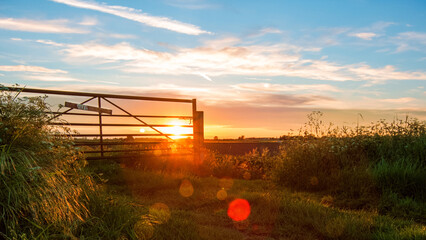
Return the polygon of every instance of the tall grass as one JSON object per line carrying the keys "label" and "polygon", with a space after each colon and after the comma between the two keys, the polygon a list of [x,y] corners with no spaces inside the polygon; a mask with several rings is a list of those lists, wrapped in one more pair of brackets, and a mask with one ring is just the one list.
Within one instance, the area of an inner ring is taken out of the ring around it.
{"label": "tall grass", "polygon": [[74,221],[81,221],[89,214],[85,204],[87,200],[86,191],[92,187],[90,178],[83,170],[85,162],[81,154],[75,150],[71,140],[60,133],[68,129],[51,128],[47,124],[50,116],[44,112],[49,110],[44,97],[20,98],[18,93],[11,93],[2,91],[0,97],[0,210],[0,231],[5,237],[15,232],[27,232],[31,238],[35,238],[49,228],[51,232],[64,233],[64,229],[68,228]]}

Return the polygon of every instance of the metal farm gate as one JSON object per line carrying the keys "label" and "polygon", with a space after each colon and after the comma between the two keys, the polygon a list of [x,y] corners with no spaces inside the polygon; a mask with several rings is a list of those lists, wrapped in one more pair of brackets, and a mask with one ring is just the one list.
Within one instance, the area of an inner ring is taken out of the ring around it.
{"label": "metal farm gate", "polygon": [[[52,119],[68,116],[76,118],[81,118],[90,119],[90,121],[75,120],[71,121],[67,120],[66,124],[75,127],[88,127],[92,130],[96,128],[98,133],[87,133],[71,134],[75,139],[75,145],[83,148],[87,160],[128,158],[140,156],[144,153],[151,152],[158,156],[171,154],[178,155],[193,155],[194,163],[198,164],[201,157],[201,149],[204,142],[204,135],[203,112],[197,110],[197,106],[196,99],[184,99],[134,96],[128,95],[121,95],[66,91],[11,87],[5,87],[1,90],[5,90],[50,95],[57,95],[69,97],[87,97],[87,99],[78,103],[74,103],[70,101],[64,101],[65,111],[52,112],[53,116]],[[122,100],[147,101],[175,103],[184,103],[192,106],[192,114],[179,116],[159,115],[143,115],[133,114],[125,107],[121,106],[116,102]],[[177,127],[186,128],[192,128],[192,133],[180,134],[166,133],[158,128],[165,129],[175,127],[177,125],[165,124],[151,124],[145,119],[182,119],[189,120],[191,124],[181,125]],[[152,133],[105,133],[105,127],[123,128],[128,127],[150,128]],[[111,123],[106,123],[108,119],[117,118],[134,119],[137,123]],[[103,108],[103,104],[113,106],[114,110]],[[49,125],[62,125],[65,123],[60,123],[52,121]],[[177,140],[172,138],[177,136],[186,138],[182,140]],[[116,111],[122,112],[116,115]]]}

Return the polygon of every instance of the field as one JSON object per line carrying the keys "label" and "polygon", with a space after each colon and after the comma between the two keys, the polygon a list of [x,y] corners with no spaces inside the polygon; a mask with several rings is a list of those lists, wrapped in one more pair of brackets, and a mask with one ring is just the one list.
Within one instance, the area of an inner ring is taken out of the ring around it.
{"label": "field", "polygon": [[[106,186],[111,197],[110,202],[118,204],[122,201],[140,210],[138,214],[132,213],[134,223],[128,225],[130,232],[134,231],[135,236],[140,239],[422,239],[425,235],[425,225],[408,220],[396,219],[388,216],[382,216],[375,211],[357,210],[350,210],[333,207],[333,198],[323,193],[311,193],[291,190],[278,187],[270,181],[207,177],[198,177],[181,174],[166,174],[141,171],[125,168],[121,168],[112,162],[110,165],[96,166],[97,171],[111,174]],[[231,202],[236,199],[246,199],[250,204],[250,216],[245,221],[233,221],[227,214]],[[119,238],[124,231],[118,224],[115,230],[110,230],[108,234],[115,234],[114,238]],[[110,211],[106,217],[110,218],[121,213]],[[152,211],[158,205],[160,210]]]}
{"label": "field", "polygon": [[57,135],[59,129],[47,126],[49,115],[45,113],[47,108],[43,98],[21,98],[17,95],[2,93],[0,137],[1,141],[0,169],[1,173],[0,214],[0,236],[6,239],[426,239],[426,124],[415,119],[407,118],[390,122],[382,121],[354,128],[340,127],[322,123],[320,111],[309,114],[306,126],[293,136],[283,136],[284,142],[277,151],[258,150],[242,155],[227,155],[205,150],[202,164],[194,166],[191,159],[155,159],[155,157],[116,161],[86,161],[79,149],[74,147],[73,139]]}

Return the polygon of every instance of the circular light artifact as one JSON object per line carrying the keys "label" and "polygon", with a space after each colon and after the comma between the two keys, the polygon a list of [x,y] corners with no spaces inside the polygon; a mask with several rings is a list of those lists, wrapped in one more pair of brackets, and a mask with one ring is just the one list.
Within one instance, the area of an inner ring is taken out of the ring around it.
{"label": "circular light artifact", "polygon": [[216,197],[217,195],[217,199],[221,200],[225,200],[227,196],[227,194],[226,190],[222,189],[218,191]]}
{"label": "circular light artifact", "polygon": [[149,214],[160,224],[166,223],[169,219],[171,214],[169,208],[166,204],[162,203],[154,203],[149,209]]}
{"label": "circular light artifact", "polygon": [[229,217],[233,220],[236,221],[242,221],[247,219],[250,214],[251,210],[250,205],[248,201],[244,199],[236,199],[229,204],[228,212],[227,212]]}
{"label": "circular light artifact", "polygon": [[184,179],[181,184],[179,189],[179,193],[184,197],[189,197],[193,195],[194,190],[193,186],[189,180],[185,179]]}
{"label": "circular light artifact", "polygon": [[234,180],[231,178],[221,178],[219,181],[219,186],[224,189],[227,190],[231,189],[234,183]]}

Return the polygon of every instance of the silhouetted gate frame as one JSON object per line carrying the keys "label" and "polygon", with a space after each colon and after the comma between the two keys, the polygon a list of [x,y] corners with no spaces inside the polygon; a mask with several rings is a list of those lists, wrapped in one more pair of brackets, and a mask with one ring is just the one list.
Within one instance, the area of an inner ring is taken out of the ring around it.
{"label": "silhouetted gate frame", "polygon": [[[15,91],[22,92],[71,96],[90,97],[79,104],[84,104],[97,99],[97,108],[102,109],[102,99],[127,114],[106,114],[100,111],[96,114],[88,113],[69,113],[74,107],[62,112],[52,112],[54,115],[51,120],[59,117],[63,115],[98,116],[98,123],[88,123],[66,122],[71,126],[90,126],[99,127],[99,134],[76,134],[71,136],[78,137],[99,137],[99,142],[85,142],[76,143],[76,146],[100,146],[100,151],[87,151],[84,153],[100,153],[100,157],[86,157],[87,160],[121,158],[126,156],[104,156],[108,152],[135,152],[135,150],[104,150],[104,146],[111,145],[131,145],[129,144],[141,145],[148,142],[104,142],[104,137],[113,137],[142,136],[149,137],[162,136],[170,140],[175,141],[169,136],[185,136],[192,137],[193,141],[193,147],[194,163],[199,164],[201,157],[201,152],[204,142],[204,115],[202,111],[197,111],[197,103],[196,99],[185,99],[137,96],[95,93],[67,91],[29,88],[9,87],[4,86],[2,90]],[[109,99],[136,100],[147,101],[166,102],[185,103],[192,104],[192,116],[145,115],[133,115]],[[164,134],[155,127],[172,127],[176,125],[158,124],[148,124],[140,118],[169,118],[192,119],[192,125],[183,125],[180,127],[189,127],[193,128],[193,134]],[[155,134],[107,134],[103,133],[103,126],[132,127],[149,127],[158,133]],[[106,124],[102,121],[104,117],[130,117],[137,120],[142,124]],[[49,125],[64,125],[61,123],[52,123]]]}

